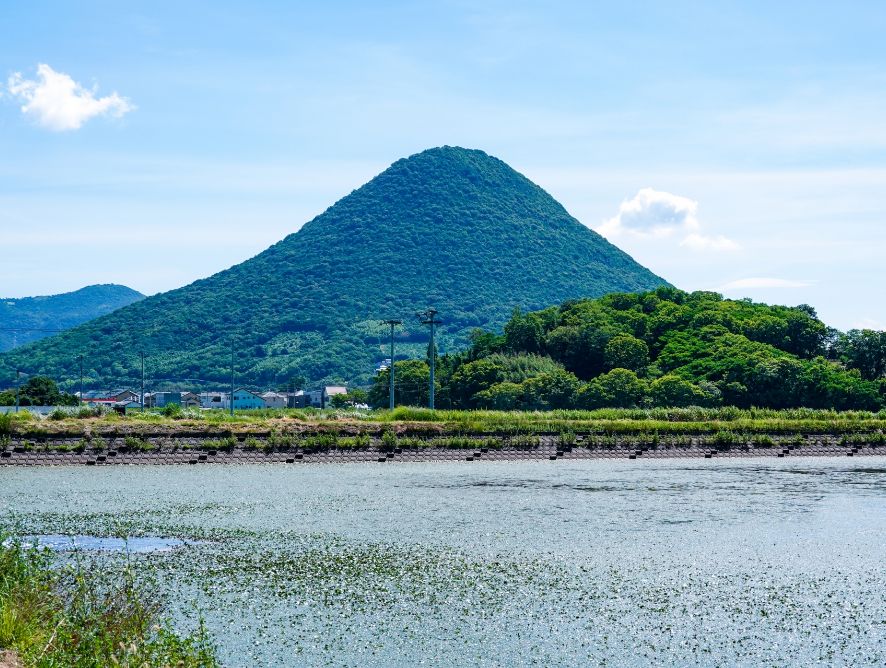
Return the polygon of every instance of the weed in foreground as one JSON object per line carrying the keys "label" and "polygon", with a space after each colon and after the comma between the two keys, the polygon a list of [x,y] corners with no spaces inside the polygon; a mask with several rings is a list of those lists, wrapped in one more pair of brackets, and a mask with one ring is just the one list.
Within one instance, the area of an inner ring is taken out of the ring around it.
{"label": "weed in foreground", "polygon": [[108,666],[180,666],[184,668],[213,668],[218,665],[214,649],[201,620],[195,633],[188,635],[177,634],[163,614],[160,603],[151,584],[139,576],[127,558],[121,570],[96,563],[88,567],[78,560],[71,564],[61,564],[56,555],[47,550],[25,546],[0,531],[0,647],[16,654],[23,668],[69,666],[76,668],[96,668]]}

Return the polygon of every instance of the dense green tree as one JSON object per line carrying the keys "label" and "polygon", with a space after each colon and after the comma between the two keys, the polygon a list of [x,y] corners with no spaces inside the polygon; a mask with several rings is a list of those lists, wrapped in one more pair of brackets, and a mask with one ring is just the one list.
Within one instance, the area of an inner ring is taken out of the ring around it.
{"label": "dense green tree", "polygon": [[[397,405],[416,406],[428,406],[430,369],[427,363],[422,360],[405,360],[394,363],[395,375],[395,397]],[[368,392],[368,400],[370,405],[374,407],[387,407],[389,403],[389,370],[385,369],[376,375],[375,381]]]}
{"label": "dense green tree", "polygon": [[[648,400],[658,405],[717,405],[793,407],[878,409],[886,404],[886,333],[856,330],[840,336],[825,326],[809,306],[790,307],[761,305],[750,300],[727,300],[712,292],[686,293],[664,286],[648,293],[611,294],[598,299],[564,301],[557,311],[549,308],[534,314],[517,312],[505,327],[506,346],[518,359],[519,353],[542,350],[567,371],[588,382],[580,386],[571,400],[567,391],[553,401],[543,391],[554,370],[542,369],[516,379],[502,371],[502,361],[483,365],[482,360],[492,361],[496,356],[474,348],[455,360],[454,378],[463,376],[458,367],[469,359],[474,366],[469,370],[485,369],[488,388],[475,393],[476,405],[518,405],[530,408],[564,406],[574,402],[584,407],[640,405]],[[497,389],[504,382],[520,385],[522,393],[518,394],[513,385]],[[472,405],[462,391],[462,406]],[[827,350],[836,361],[821,356]]]}
{"label": "dense green tree", "polygon": [[577,402],[579,407],[589,409],[608,407],[628,408],[640,406],[648,394],[647,384],[631,370],[620,368],[616,368],[594,379],[582,386],[578,393]]}
{"label": "dense green tree", "polygon": [[14,405],[18,394],[20,406],[53,406],[78,405],[78,400],[76,396],[60,392],[54,380],[44,376],[35,376],[30,378],[19,388],[18,393],[14,389],[0,394],[0,405]]}
{"label": "dense green tree", "polygon": [[712,399],[698,386],[675,375],[667,375],[653,381],[650,386],[650,395],[653,405],[669,407],[703,406],[710,405]]}
{"label": "dense green tree", "polygon": [[849,368],[858,370],[862,378],[869,380],[878,379],[886,375],[886,332],[876,331],[866,329],[860,330],[854,329],[839,337],[835,345],[837,358]]}
{"label": "dense green tree", "polygon": [[637,372],[649,365],[649,346],[643,341],[628,334],[619,334],[609,340],[604,349],[604,359],[606,366],[610,369],[626,369]]}
{"label": "dense green tree", "polygon": [[525,388],[521,383],[506,382],[502,382],[478,393],[475,397],[475,401],[478,407],[486,409],[503,410],[512,410],[523,407]]}
{"label": "dense green tree", "polygon": [[487,358],[477,360],[463,365],[453,374],[449,386],[449,396],[454,405],[465,408],[472,408],[476,407],[475,395],[504,380],[503,370],[500,365]]}
{"label": "dense green tree", "polygon": [[547,372],[526,380],[522,384],[524,391],[524,403],[527,408],[535,410],[544,409],[554,409],[571,408],[575,406],[577,394],[581,384],[578,378],[569,371],[561,371]]}

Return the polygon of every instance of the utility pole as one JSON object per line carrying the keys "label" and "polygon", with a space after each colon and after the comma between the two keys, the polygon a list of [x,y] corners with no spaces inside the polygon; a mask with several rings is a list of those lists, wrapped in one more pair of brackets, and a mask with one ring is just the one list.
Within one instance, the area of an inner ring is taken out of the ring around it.
{"label": "utility pole", "polygon": [[141,412],[143,413],[145,409],[145,393],[144,389],[145,383],[145,358],[144,351],[140,351],[141,363]]}
{"label": "utility pole", "polygon": [[21,370],[17,368],[16,373],[16,401],[15,412],[18,413],[20,404],[20,393],[21,381],[20,383]]}
{"label": "utility pole", "polygon": [[439,312],[433,308],[429,308],[425,311],[417,314],[421,324],[430,325],[430,346],[429,350],[430,364],[429,406],[430,409],[434,410],[434,389],[435,361],[436,356],[435,339],[435,326],[443,323],[435,317]]}
{"label": "utility pole", "polygon": [[79,401],[81,405],[83,402],[83,356],[82,354],[78,356],[79,366],[79,371],[80,381],[79,388],[80,392]]}
{"label": "utility pole", "polygon": [[235,354],[235,346],[233,338],[231,341],[231,377],[230,400],[230,415],[233,416],[234,414],[234,396],[235,390],[234,386],[235,380],[235,368],[234,370],[235,360],[234,356]]}
{"label": "utility pole", "polygon": [[382,321],[382,324],[386,324],[390,326],[390,356],[389,379],[389,406],[390,410],[393,410],[395,406],[395,392],[394,369],[394,332],[395,326],[402,324],[402,320],[390,319]]}

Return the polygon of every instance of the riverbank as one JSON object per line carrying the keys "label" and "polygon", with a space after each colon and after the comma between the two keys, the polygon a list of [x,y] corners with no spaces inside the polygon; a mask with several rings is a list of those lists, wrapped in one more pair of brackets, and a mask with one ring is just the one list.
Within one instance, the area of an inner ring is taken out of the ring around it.
{"label": "riverbank", "polygon": [[0,426],[0,465],[82,464],[89,465],[171,463],[314,463],[344,461],[384,462],[395,461],[636,458],[667,457],[717,457],[856,456],[886,452],[886,413],[820,411],[803,409],[777,411],[699,408],[529,412],[455,411],[400,408],[390,411],[319,411],[313,410],[245,411],[232,416],[215,412],[187,412],[168,415],[150,411],[122,416],[83,410],[72,412],[59,411],[43,418],[24,413],[7,418]]}
{"label": "riverbank", "polygon": [[16,439],[0,453],[0,466],[85,466],[181,464],[247,464],[395,463],[441,461],[495,461],[619,459],[708,458],[741,457],[774,458],[816,456],[865,456],[886,454],[886,446],[822,434],[799,436],[758,436],[748,441],[732,438],[727,442],[722,434],[710,437],[698,436],[653,440],[617,439],[601,444],[593,435],[565,435],[545,435],[530,437],[465,436],[446,439],[388,438],[366,439],[356,444],[351,440],[296,446],[279,445],[271,438],[259,439],[252,437],[246,439],[166,438],[142,440],[134,446],[131,437],[107,439],[89,444],[73,439],[26,445],[24,440]]}

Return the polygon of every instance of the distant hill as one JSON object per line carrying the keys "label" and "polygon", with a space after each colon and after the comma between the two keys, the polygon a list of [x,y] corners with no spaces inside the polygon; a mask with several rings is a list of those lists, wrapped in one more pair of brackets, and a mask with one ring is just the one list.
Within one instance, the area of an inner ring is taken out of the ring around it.
{"label": "distant hill", "polygon": [[[144,295],[125,286],[112,284],[86,286],[76,291],[56,295],[9,299],[0,298],[0,352],[8,351],[15,347],[51,336],[53,332],[37,331],[33,330],[66,330],[83,323],[143,299]],[[14,332],[8,329],[21,329]]]}
{"label": "distant hill", "polygon": [[137,351],[144,349],[149,358],[149,377],[228,382],[231,344],[235,347],[239,382],[266,385],[301,376],[311,381],[367,381],[384,355],[385,329],[377,324],[381,317],[403,318],[398,354],[422,356],[428,333],[415,320],[415,311],[434,305],[442,320],[440,352],[467,345],[472,328],[501,328],[515,307],[535,309],[566,299],[599,296],[612,291],[643,291],[666,283],[570,215],[549,194],[501,161],[478,150],[446,147],[431,149],[399,161],[280,242],[248,261],[182,288],[151,297],[63,334],[0,357],[0,383],[19,365],[59,379],[73,378],[78,353],[86,357],[89,383],[120,385],[137,378]]}

